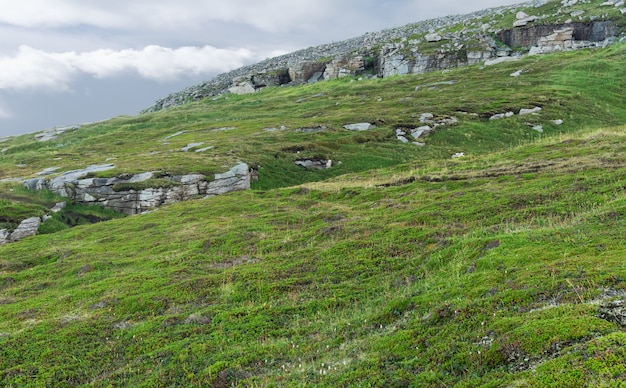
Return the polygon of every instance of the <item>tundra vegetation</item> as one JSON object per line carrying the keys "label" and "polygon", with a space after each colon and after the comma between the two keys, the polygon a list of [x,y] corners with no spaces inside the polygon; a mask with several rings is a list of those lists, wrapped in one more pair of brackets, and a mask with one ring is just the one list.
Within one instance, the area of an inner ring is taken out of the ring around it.
{"label": "tundra vegetation", "polygon": [[[477,65],[442,72],[378,79],[347,78],[288,88],[268,88],[254,94],[202,100],[171,109],[87,125],[43,143],[26,134],[1,142],[0,169],[3,177],[26,178],[53,166],[60,172],[110,162],[117,168],[95,174],[100,177],[156,171],[164,174],[219,173],[243,160],[259,172],[251,190],[168,205],[152,212],[129,217],[72,203],[43,224],[38,235],[0,247],[0,378],[4,386],[468,386],[616,386],[626,381],[626,318],[621,308],[626,296],[626,169],[625,44],[605,48],[536,56],[484,68]],[[48,192],[27,192],[19,182],[4,181],[0,191],[0,226],[11,229],[23,218],[45,215],[60,198]],[[437,120],[457,118],[418,139],[424,146],[398,140],[397,131],[421,127],[425,112]],[[306,169],[293,162],[307,158],[332,160],[330,169]],[[490,119],[495,114],[542,107],[536,114]],[[377,125],[366,131],[347,131],[343,125],[365,122]],[[180,151],[191,142],[215,147],[202,152]]]}

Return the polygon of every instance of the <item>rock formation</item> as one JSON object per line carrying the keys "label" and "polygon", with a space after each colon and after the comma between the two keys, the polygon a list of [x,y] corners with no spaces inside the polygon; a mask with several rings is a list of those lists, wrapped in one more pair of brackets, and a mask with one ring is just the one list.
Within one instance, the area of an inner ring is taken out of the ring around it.
{"label": "rock formation", "polygon": [[205,196],[219,195],[232,191],[250,189],[251,172],[247,164],[239,163],[226,173],[216,174],[212,180],[201,174],[179,175],[160,175],[155,172],[149,172],[127,176],[121,176],[110,178],[100,178],[88,177],[95,172],[105,171],[115,167],[111,165],[101,165],[91,166],[82,170],[69,171],[51,179],[37,178],[27,180],[23,183],[29,190],[38,190],[47,189],[59,195],[70,198],[80,203],[87,204],[96,204],[126,214],[137,214],[154,209],[165,204],[177,202]]}
{"label": "rock formation", "polygon": [[[569,19],[562,23],[545,23],[549,15],[534,15],[527,9],[547,4],[546,0],[536,0],[524,4],[485,10],[466,15],[450,16],[372,33],[344,41],[313,47],[263,61],[254,65],[246,66],[218,76],[211,80],[170,95],[158,101],[144,112],[156,111],[198,99],[218,96],[227,92],[238,94],[252,93],[269,86],[294,85],[349,76],[387,77],[396,75],[421,73],[486,62],[492,64],[527,53],[537,54],[610,44],[621,32],[619,25],[609,20],[588,17],[588,21],[584,20],[585,15],[566,9],[577,4],[577,0],[562,1],[560,12],[578,20]],[[501,16],[508,12],[516,12],[516,18],[510,27],[498,30],[483,22],[481,18]],[[605,4],[612,7],[622,7],[621,1],[609,2]],[[457,28],[446,30],[450,26],[462,26],[461,31]],[[522,6],[528,13],[516,11]]]}

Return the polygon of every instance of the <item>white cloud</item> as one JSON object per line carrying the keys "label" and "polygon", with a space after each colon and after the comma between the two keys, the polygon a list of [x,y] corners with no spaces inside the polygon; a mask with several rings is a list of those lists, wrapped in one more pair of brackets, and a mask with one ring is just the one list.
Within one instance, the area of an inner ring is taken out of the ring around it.
{"label": "white cloud", "polygon": [[139,29],[148,27],[164,30],[183,27],[195,29],[210,21],[219,21],[241,23],[254,26],[263,30],[272,31],[284,30],[287,25],[297,25],[333,11],[333,3],[329,0],[319,0],[315,2],[295,2],[291,0],[229,0],[228,2],[220,0],[179,0],[175,2],[168,0],[110,0],[105,2],[84,0],[23,0],[4,5],[0,17],[0,22],[28,28],[48,28],[86,25],[102,28]]}
{"label": "white cloud", "polygon": [[72,80],[80,74],[87,74],[98,78],[109,77],[124,73],[134,72],[145,78],[160,81],[172,80],[184,75],[216,74],[258,60],[259,56],[247,49],[220,49],[209,46],[199,47],[183,47],[174,49],[153,45],[140,50],[129,49],[121,50],[102,49],[86,52],[64,52],[60,53],[48,52],[21,45],[15,57],[0,57],[0,89],[19,90],[38,88],[65,90],[69,88]]}

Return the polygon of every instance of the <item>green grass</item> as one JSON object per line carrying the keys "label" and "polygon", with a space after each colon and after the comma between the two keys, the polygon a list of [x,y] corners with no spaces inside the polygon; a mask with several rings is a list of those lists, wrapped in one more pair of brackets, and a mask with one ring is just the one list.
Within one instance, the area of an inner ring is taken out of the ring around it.
{"label": "green grass", "polygon": [[[299,87],[268,89],[256,94],[192,103],[163,112],[113,119],[64,134],[57,140],[40,144],[30,135],[10,139],[0,160],[3,177],[28,177],[52,165],[63,171],[112,160],[117,168],[103,176],[150,171],[166,174],[224,172],[239,160],[259,168],[259,179],[253,190],[165,206],[151,213],[118,219],[114,212],[71,204],[45,224],[38,235],[0,248],[0,379],[6,387],[39,386],[462,386],[619,386],[625,379],[623,328],[598,316],[603,301],[626,292],[625,244],[626,218],[626,110],[623,106],[625,45],[529,58],[488,68],[469,67],[442,73],[362,81],[344,79]],[[0,190],[0,211],[10,227],[22,217],[43,214],[60,199],[47,192],[31,192],[7,182]],[[427,111],[441,118],[455,115],[459,123],[426,136],[426,148],[397,142],[394,129],[420,125],[419,116]],[[319,156],[339,162],[330,170],[308,171],[293,165],[293,160]],[[542,106],[541,114],[489,121],[491,114]],[[342,125],[365,121],[376,123],[377,129],[359,133],[344,130]],[[216,146],[204,153],[178,151],[192,141]],[[431,90],[415,86],[453,79],[458,83]],[[327,130],[315,133],[297,132],[296,128],[326,126]],[[545,126],[543,135],[532,130],[526,123]],[[526,70],[520,78],[508,76],[518,69]],[[454,152],[465,152],[466,158],[450,159]],[[263,128],[283,126],[286,130],[270,132]],[[549,122],[563,118],[561,127]]]}
{"label": "green grass", "polygon": [[[7,385],[115,384],[145,386],[226,384],[253,385],[408,385],[553,384],[621,381],[621,328],[597,317],[596,301],[605,289],[624,290],[623,237],[626,203],[623,191],[626,127],[613,130],[597,131],[574,137],[538,141],[495,154],[447,163],[445,167],[430,167],[427,174],[405,165],[403,178],[415,177],[412,183],[365,188],[354,187],[338,190],[296,188],[243,192],[165,207],[154,213],[75,228],[2,247],[1,374]],[[395,183],[399,177],[380,171],[380,182]]]}

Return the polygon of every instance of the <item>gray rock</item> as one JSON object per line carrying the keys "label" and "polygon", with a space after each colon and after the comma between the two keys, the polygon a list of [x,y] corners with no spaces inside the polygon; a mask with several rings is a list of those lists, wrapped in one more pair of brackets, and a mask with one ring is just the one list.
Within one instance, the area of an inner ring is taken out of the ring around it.
{"label": "gray rock", "polygon": [[29,237],[35,235],[41,223],[41,219],[38,217],[32,217],[22,221],[18,227],[11,233],[10,240],[12,242],[18,241],[24,238]]}
{"label": "gray rock", "polygon": [[358,123],[354,124],[344,125],[344,128],[353,131],[364,131],[376,128],[376,126],[372,124],[368,123]]}
{"label": "gray rock", "polygon": [[193,142],[195,143],[190,143],[186,146],[180,149],[182,150],[180,151],[187,152],[193,149],[194,148],[196,148],[205,144],[204,142]]}
{"label": "gray rock", "polygon": [[[135,214],[145,212],[166,204],[191,199],[201,195],[217,195],[231,191],[249,189],[251,176],[248,166],[244,163],[240,163],[224,174],[216,174],[213,182],[207,182],[205,176],[201,174],[193,174],[170,177],[165,177],[180,185],[168,188],[150,188],[137,191],[133,190],[119,191],[114,190],[117,184],[143,182],[155,176],[152,172],[136,174],[131,177],[95,178],[79,179],[88,171],[95,171],[107,168],[104,166],[92,166],[88,169],[71,171],[49,181],[42,178],[31,179],[23,182],[24,186],[32,190],[48,189],[60,195],[71,198],[81,203],[90,204],[97,204],[127,214]],[[58,205],[52,211],[59,211],[62,209]]]}
{"label": "gray rock", "polygon": [[0,229],[0,245],[3,245],[12,241],[10,239],[11,234],[5,229]]}
{"label": "gray rock", "polygon": [[59,202],[55,204],[55,205],[51,210],[52,212],[57,213],[64,209],[67,205],[67,203],[65,202]]}
{"label": "gray rock", "polygon": [[398,134],[397,139],[404,143],[408,143],[409,141],[405,136],[399,135]]}
{"label": "gray rock", "polygon": [[563,120],[559,119],[555,120],[551,120],[551,123],[555,125],[561,125],[565,122]]}
{"label": "gray rock", "polygon": [[227,90],[231,93],[240,95],[245,94],[250,94],[256,92],[256,88],[254,86],[251,82],[246,81],[231,87]]}
{"label": "gray rock", "polygon": [[420,122],[423,123],[430,122],[434,117],[435,116],[431,113],[424,113],[420,115]]}
{"label": "gray rock", "polygon": [[141,182],[145,181],[154,177],[154,173],[152,172],[147,172],[140,174],[136,174],[131,177],[129,181],[130,183]]}
{"label": "gray rock", "polygon": [[528,109],[522,109],[519,111],[519,115],[529,115],[538,113],[543,109],[540,107],[534,107],[536,108]]}
{"label": "gray rock", "polygon": [[294,161],[294,164],[309,169],[327,169],[332,167],[332,162],[331,160],[321,159],[302,159]]}
{"label": "gray rock", "polygon": [[434,129],[429,126],[421,126],[411,131],[411,135],[416,139],[418,139]]}
{"label": "gray rock", "polygon": [[451,156],[453,158],[460,158],[465,156],[466,155],[462,152],[458,153],[456,153]]}
{"label": "gray rock", "polygon": [[164,140],[168,140],[172,138],[183,134],[187,132],[185,131],[180,131],[178,132],[177,132],[166,137]]}
{"label": "gray rock", "polygon": [[443,38],[442,36],[436,33],[430,33],[432,34],[427,34],[425,37],[426,41],[431,42],[437,42],[442,40]]}

